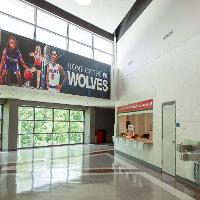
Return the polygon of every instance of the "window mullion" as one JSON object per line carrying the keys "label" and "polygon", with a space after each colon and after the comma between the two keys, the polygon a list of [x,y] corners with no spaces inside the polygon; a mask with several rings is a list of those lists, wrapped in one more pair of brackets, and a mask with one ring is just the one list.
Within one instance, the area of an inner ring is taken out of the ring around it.
{"label": "window mullion", "polygon": [[94,33],[92,33],[92,59],[94,59]]}
{"label": "window mullion", "polygon": [[36,36],[37,26],[37,9],[35,6],[34,11],[34,28],[33,39],[36,40]]}
{"label": "window mullion", "polygon": [[67,23],[67,27],[66,38],[66,44],[67,42],[66,46],[66,50],[69,51],[69,23]]}

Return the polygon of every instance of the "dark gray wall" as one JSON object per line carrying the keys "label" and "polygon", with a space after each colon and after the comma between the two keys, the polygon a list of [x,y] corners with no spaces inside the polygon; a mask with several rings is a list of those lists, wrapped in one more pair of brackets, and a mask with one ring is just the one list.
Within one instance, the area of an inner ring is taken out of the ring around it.
{"label": "dark gray wall", "polygon": [[115,109],[99,108],[95,108],[95,131],[97,131],[99,129],[106,130],[106,142],[108,143],[112,142],[112,136],[114,136],[114,131],[115,115]]}

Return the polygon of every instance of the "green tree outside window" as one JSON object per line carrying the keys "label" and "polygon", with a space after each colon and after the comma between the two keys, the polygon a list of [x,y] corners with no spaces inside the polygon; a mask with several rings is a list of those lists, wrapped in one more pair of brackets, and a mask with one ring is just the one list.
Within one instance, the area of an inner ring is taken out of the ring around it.
{"label": "green tree outside window", "polygon": [[19,107],[18,114],[18,135],[19,133],[18,140],[18,148],[21,148],[37,146],[48,146],[53,145],[72,144],[81,143],[83,142],[84,124],[84,111],[61,109],[46,108]]}

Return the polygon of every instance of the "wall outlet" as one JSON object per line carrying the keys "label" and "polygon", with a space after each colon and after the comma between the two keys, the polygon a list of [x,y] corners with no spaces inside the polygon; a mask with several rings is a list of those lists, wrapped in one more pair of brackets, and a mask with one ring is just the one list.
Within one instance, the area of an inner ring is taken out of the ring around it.
{"label": "wall outlet", "polygon": [[177,129],[178,128],[180,128],[180,123],[178,121],[176,124]]}

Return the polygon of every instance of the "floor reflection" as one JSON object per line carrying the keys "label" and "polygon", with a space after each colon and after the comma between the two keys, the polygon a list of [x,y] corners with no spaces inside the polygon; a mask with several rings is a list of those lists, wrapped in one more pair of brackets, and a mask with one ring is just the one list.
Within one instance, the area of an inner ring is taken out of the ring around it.
{"label": "floor reflection", "polygon": [[[7,194],[8,194],[7,190],[3,190],[3,185],[9,185],[9,187],[14,193],[19,193],[31,191],[49,191],[53,184],[60,183],[81,183],[81,175],[84,168],[99,167],[99,163],[103,163],[101,159],[102,155],[99,155],[99,160],[96,160],[94,153],[103,150],[107,149],[108,151],[113,149],[113,147],[107,146],[99,146],[89,145],[85,146],[81,145],[79,146],[74,146],[60,147],[37,149],[32,149],[22,150],[18,152],[12,152],[7,154],[3,153],[1,155],[1,168],[0,166],[1,173],[0,177],[6,174],[6,176],[0,184],[1,185],[0,190],[1,200]],[[107,161],[105,158],[104,163],[110,167],[109,163],[112,164],[111,159],[107,158]],[[90,159],[89,154],[93,154]],[[82,155],[87,154],[86,157]],[[15,187],[11,189],[12,185]],[[12,183],[10,183],[10,179]]]}
{"label": "floor reflection", "polygon": [[124,159],[117,155],[113,155],[113,146],[82,145],[70,146],[66,147],[25,150],[8,153],[0,153],[0,200],[15,200],[26,199],[33,200],[40,199],[44,200],[59,199],[67,199],[80,200],[101,199],[112,200],[116,199],[121,200],[175,200],[185,199],[189,200],[194,198],[192,198],[170,186],[168,188],[158,179],[146,173],[144,168],[126,159]]}

